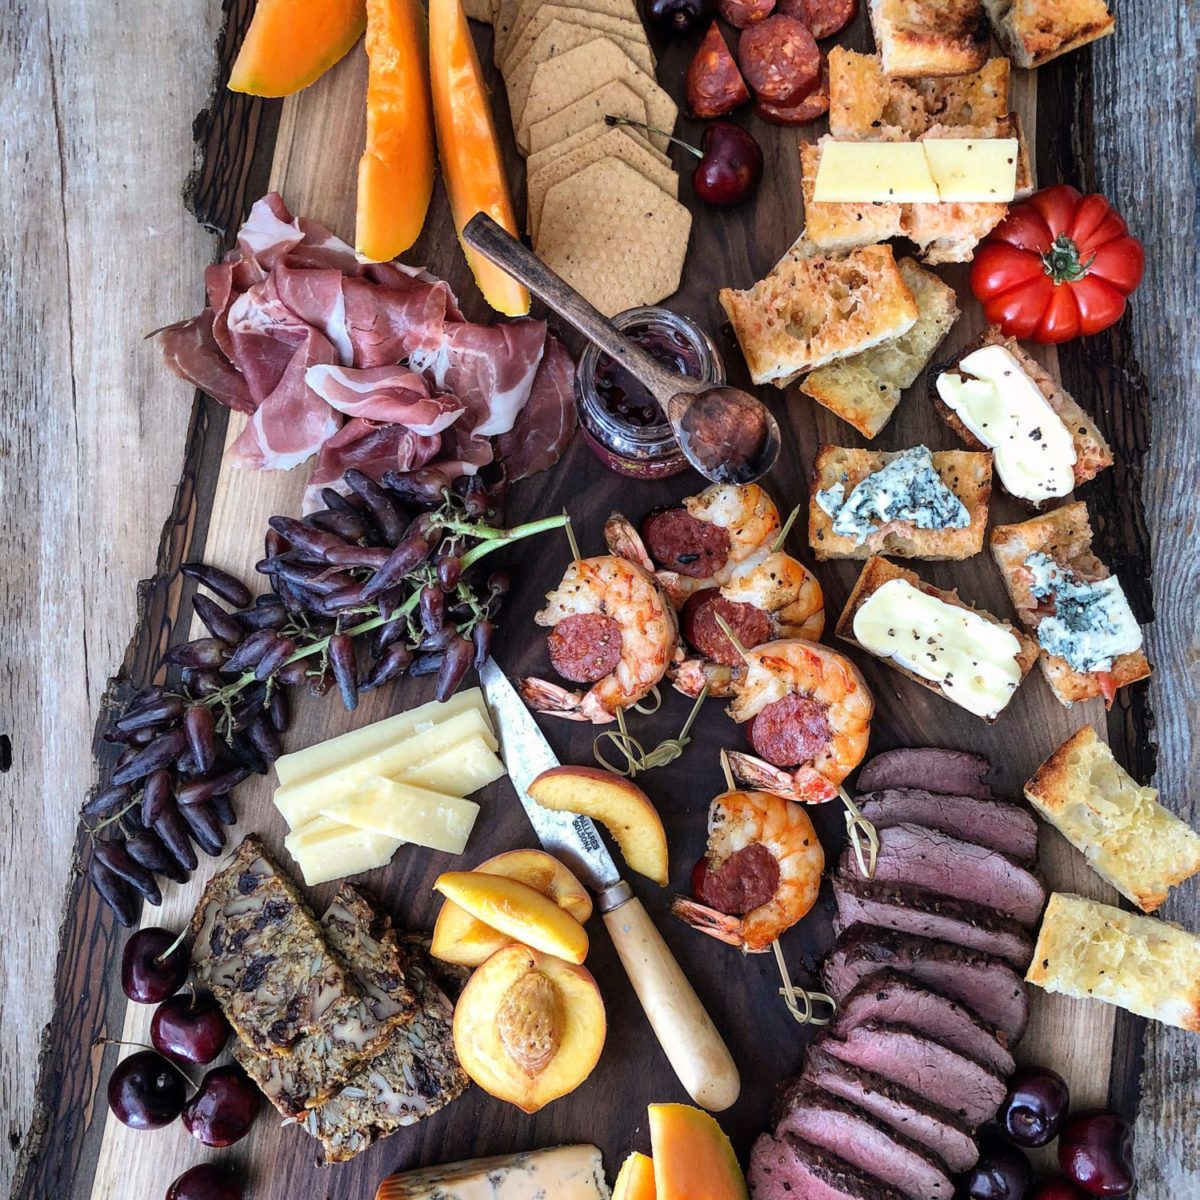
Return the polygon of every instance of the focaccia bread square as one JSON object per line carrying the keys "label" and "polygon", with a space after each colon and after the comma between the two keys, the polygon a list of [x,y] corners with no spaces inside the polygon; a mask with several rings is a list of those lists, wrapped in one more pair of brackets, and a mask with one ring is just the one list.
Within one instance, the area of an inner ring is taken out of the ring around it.
{"label": "focaccia bread square", "polygon": [[1104,0],[982,0],[998,40],[1019,67],[1028,69],[1037,67],[1055,58],[1112,33],[1116,24]]}
{"label": "focaccia bread square", "polygon": [[1036,811],[1056,827],[1084,856],[1097,873],[1144,912],[1153,912],[1165,901],[1171,888],[1200,872],[1200,835],[1159,803],[1156,789],[1140,786],[1117,762],[1110,748],[1089,724],[1076,732],[1049,757],[1025,785],[1024,794]]}
{"label": "focaccia bread square", "polygon": [[824,256],[801,242],[785,255],[768,276],[748,290],[722,289],[718,298],[733,327],[755,384],[772,383],[782,388],[803,373],[830,361],[855,354],[909,331],[919,316],[918,306],[897,265],[890,246],[877,245],[855,250],[841,256]]}
{"label": "focaccia bread square", "polygon": [[814,193],[822,152],[821,143],[804,142],[800,144],[801,166],[801,184],[805,218],[804,237],[823,250],[838,251],[876,244],[901,235],[903,204],[888,202],[814,202]]}
{"label": "focaccia bread square", "polygon": [[872,29],[886,75],[908,77],[955,76],[978,70],[986,59],[990,35],[981,0],[870,0],[869,11]]}

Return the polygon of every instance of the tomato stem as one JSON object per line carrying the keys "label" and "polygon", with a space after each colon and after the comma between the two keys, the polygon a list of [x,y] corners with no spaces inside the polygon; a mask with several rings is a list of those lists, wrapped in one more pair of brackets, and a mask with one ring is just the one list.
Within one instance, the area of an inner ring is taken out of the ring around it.
{"label": "tomato stem", "polygon": [[1045,272],[1055,285],[1067,282],[1077,282],[1087,274],[1095,257],[1094,253],[1085,261],[1081,261],[1078,248],[1074,240],[1064,233],[1060,233],[1051,244],[1050,248],[1041,256]]}

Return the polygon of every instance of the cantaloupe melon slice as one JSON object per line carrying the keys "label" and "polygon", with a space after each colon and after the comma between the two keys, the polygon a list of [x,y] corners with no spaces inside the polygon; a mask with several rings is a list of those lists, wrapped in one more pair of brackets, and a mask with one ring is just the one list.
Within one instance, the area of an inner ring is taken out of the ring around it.
{"label": "cantaloupe melon slice", "polygon": [[635,1151],[629,1154],[619,1170],[613,1189],[612,1200],[656,1200],[656,1194],[653,1163],[650,1157]]}
{"label": "cantaloupe melon slice", "polygon": [[730,1142],[713,1117],[700,1109],[683,1104],[651,1104],[648,1109],[651,1137],[656,1200],[748,1200],[747,1185]]}

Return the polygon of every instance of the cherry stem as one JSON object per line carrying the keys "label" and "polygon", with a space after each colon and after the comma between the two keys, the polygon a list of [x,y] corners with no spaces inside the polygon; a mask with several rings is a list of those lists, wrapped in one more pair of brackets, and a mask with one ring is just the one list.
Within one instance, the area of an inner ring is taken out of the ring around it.
{"label": "cherry stem", "polygon": [[166,961],[174,952],[180,948],[187,936],[188,931],[186,928],[180,932],[175,941],[158,956],[153,961],[160,965]]}
{"label": "cherry stem", "polygon": [[195,1091],[199,1091],[199,1085],[184,1071],[180,1065],[158,1051],[156,1047],[144,1043],[105,1036],[97,1037],[93,1044],[97,1046],[113,1045],[153,1052],[160,1057],[181,1076],[187,1085]]}
{"label": "cherry stem", "polygon": [[665,137],[669,142],[679,146],[692,154],[700,160],[704,157],[703,151],[693,145],[674,136],[663,130],[652,127],[645,123],[636,121],[626,117],[609,114],[604,119],[606,124],[611,127],[622,126],[629,126],[643,131],[649,134]]}

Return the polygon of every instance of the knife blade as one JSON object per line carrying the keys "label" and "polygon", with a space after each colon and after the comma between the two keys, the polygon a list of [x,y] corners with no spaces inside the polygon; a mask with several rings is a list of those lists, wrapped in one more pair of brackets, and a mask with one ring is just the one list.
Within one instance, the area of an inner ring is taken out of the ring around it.
{"label": "knife blade", "polygon": [[561,764],[518,692],[491,657],[479,669],[480,683],[494,723],[508,774],[542,847],[572,869],[584,884],[599,892],[598,906],[611,939],[654,1032],[678,1078],[696,1103],[715,1112],[732,1106],[740,1091],[740,1078],[732,1056],[700,1000],[644,908],[623,880],[589,816],[546,810],[528,795],[528,785],[542,772]]}

